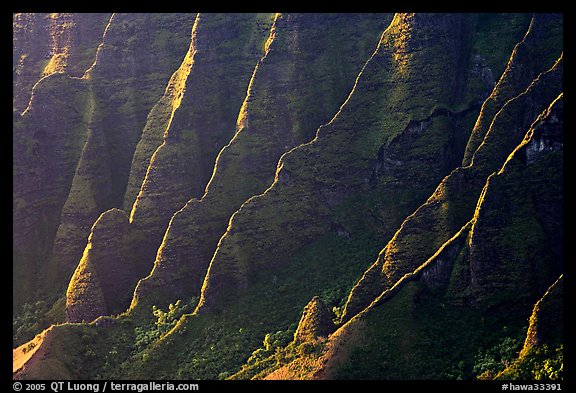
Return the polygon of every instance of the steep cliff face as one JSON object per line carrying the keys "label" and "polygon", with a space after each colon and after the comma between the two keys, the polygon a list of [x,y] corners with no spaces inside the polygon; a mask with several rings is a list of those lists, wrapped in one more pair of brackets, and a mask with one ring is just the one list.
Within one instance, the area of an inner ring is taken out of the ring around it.
{"label": "steep cliff face", "polygon": [[490,177],[479,199],[479,204],[474,215],[475,223],[471,230],[469,246],[470,280],[470,299],[476,303],[493,307],[505,300],[514,302],[519,307],[525,306],[521,299],[528,299],[530,308],[534,303],[533,294],[543,294],[563,270],[563,167],[562,162],[563,140],[563,99],[561,94],[536,121],[520,145],[510,156],[501,170]]}
{"label": "steep cliff face", "polygon": [[[14,15],[15,87],[34,86],[25,112],[16,109],[25,92],[14,98],[14,306],[14,377],[18,379],[425,379],[562,378],[563,192],[563,92],[562,16],[558,14],[202,14]],[[26,43],[41,31],[51,31],[51,42]],[[50,324],[64,321],[73,322],[54,325],[20,346]],[[96,49],[92,34],[102,28]]]}
{"label": "steep cliff face", "polygon": [[246,199],[265,190],[273,180],[277,161],[281,154],[300,143],[308,141],[319,126],[330,119],[344,100],[354,82],[354,78],[373,49],[379,33],[389,18],[385,15],[342,15],[289,14],[277,16],[265,49],[266,53],[255,68],[246,97],[238,118],[238,130],[234,137],[218,156],[212,177],[202,198],[189,201],[172,219],[160,248],[152,275],[138,285],[134,303],[157,304],[164,306],[169,302],[198,296],[203,279],[219,239],[225,231],[230,217]]}
{"label": "steep cliff face", "polygon": [[463,159],[463,167],[471,164],[473,155],[483,141],[490,126],[491,120],[505,103],[524,91],[527,86],[539,73],[548,68],[554,63],[562,49],[562,14],[534,14],[530,26],[525,36],[515,47],[507,67],[493,92],[483,105],[481,113],[472,131]]}
{"label": "steep cliff face", "polygon": [[85,77],[90,83],[94,96],[94,111],[90,125],[91,136],[84,147],[83,156],[79,164],[73,185],[64,208],[58,233],[55,239],[50,268],[59,273],[58,281],[67,280],[79,261],[92,225],[101,213],[112,207],[121,207],[133,154],[151,107],[159,99],[171,73],[177,68],[177,61],[182,58],[185,52],[183,43],[190,37],[190,27],[194,14],[171,15],[131,14],[114,14],[111,18],[93,66],[87,71]]}
{"label": "steep cliff face", "polygon": [[[462,49],[471,43],[473,32],[467,29],[466,16],[447,15],[440,18],[424,15],[397,15],[382,37],[378,49],[363,69],[348,100],[330,123],[320,129],[314,141],[292,150],[281,159],[274,184],[262,195],[251,198],[233,215],[213,257],[204,283],[197,315],[188,318],[147,355],[154,363],[171,364],[165,354],[187,342],[195,347],[194,352],[212,359],[203,342],[208,340],[219,355],[220,371],[233,367],[233,357],[242,357],[241,351],[269,331],[285,329],[298,320],[298,312],[315,294],[331,295],[354,280],[370,261],[352,264],[339,254],[338,242],[358,250],[366,245],[361,233],[384,231],[381,220],[375,220],[368,209],[358,208],[380,203],[381,214],[392,226],[395,219],[400,221],[411,207],[417,206],[449,170],[461,160],[444,153],[458,131],[457,115],[466,109],[466,102],[454,101],[454,95],[447,92],[465,85],[466,70],[456,73],[457,64],[469,64],[470,52]],[[394,172],[390,170],[377,176],[371,187],[370,182],[381,146],[402,159]],[[188,376],[206,378],[214,374],[200,364],[193,368],[178,366]],[[207,337],[203,327],[207,324],[228,338]],[[429,65],[433,53],[445,54],[436,67]],[[235,326],[242,326],[243,334],[232,333]],[[225,345],[235,349],[232,353],[223,349]],[[168,244],[168,233],[163,244]]]}
{"label": "steep cliff face", "polygon": [[500,379],[537,379],[552,380],[563,379],[563,362],[564,320],[563,315],[564,311],[563,298],[564,300],[563,274],[559,279],[548,289],[544,295],[535,305],[530,319],[525,342],[517,360],[511,364],[496,377]]}
{"label": "steep cliff face", "polygon": [[72,322],[90,322],[102,315],[115,314],[123,311],[131,293],[124,288],[131,286],[135,272],[135,268],[131,259],[130,250],[126,247],[129,224],[128,218],[122,210],[112,209],[101,215],[94,225],[82,258],[75,272],[67,291],[66,312],[66,320]]}
{"label": "steep cliff face", "polygon": [[[146,211],[145,204],[154,205],[154,209],[165,209],[169,217],[191,197],[200,197],[210,177],[216,155],[234,134],[237,115],[243,100],[254,67],[263,54],[263,48],[274,18],[274,14],[199,14],[195,22],[192,41],[187,57],[178,72],[174,74],[162,101],[157,104],[156,111],[170,108],[168,120],[158,125],[152,124],[158,118],[162,119],[162,115],[150,114],[147,126],[151,137],[160,138],[157,143],[141,139],[134,157],[129,185],[125,198],[125,207],[127,211],[131,209],[140,191],[134,214],[138,211]],[[153,151],[155,156],[146,175]],[[172,203],[171,198],[181,198]],[[147,174],[146,184],[141,185]]]}

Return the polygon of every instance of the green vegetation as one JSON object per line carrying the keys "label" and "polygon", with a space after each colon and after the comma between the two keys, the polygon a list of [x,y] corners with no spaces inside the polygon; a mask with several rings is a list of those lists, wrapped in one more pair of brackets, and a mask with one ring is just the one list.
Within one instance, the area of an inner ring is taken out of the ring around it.
{"label": "green vegetation", "polygon": [[[462,163],[466,166],[471,164],[473,155],[483,141],[491,126],[491,121],[503,105],[527,89],[537,75],[552,67],[554,63],[562,53],[562,34],[558,27],[562,22],[562,14],[534,14],[526,35],[515,47],[505,70],[492,93],[483,105],[481,112],[468,142]],[[507,29],[511,24],[503,23],[500,25]],[[509,37],[514,35],[503,32],[502,36]]]}
{"label": "green vegetation", "polygon": [[[484,59],[494,78],[497,80],[498,76],[502,75],[509,59],[510,54],[517,43],[521,41],[529,26],[531,19],[531,15],[526,13],[521,14],[499,13],[483,13],[478,15],[477,24],[477,34],[472,45],[472,51],[478,54]],[[503,50],[494,51],[493,45],[496,41],[501,45]]]}
{"label": "green vegetation", "polygon": [[473,372],[478,375],[478,379],[493,379],[501,371],[512,363],[512,361],[516,359],[521,348],[523,337],[515,339],[510,337],[505,337],[499,344],[485,352],[476,355],[476,362],[473,368]]}
{"label": "green vegetation", "polygon": [[155,306],[152,307],[152,313],[156,319],[153,327],[149,329],[139,326],[135,327],[135,341],[134,346],[136,351],[141,351],[155,341],[161,338],[170,330],[175,327],[177,322],[183,314],[190,311],[189,305],[181,305],[181,300],[179,300],[174,304],[170,304],[167,311],[165,312]]}
{"label": "green vegetation", "polygon": [[511,361],[520,348],[521,341],[510,334],[521,328],[514,318],[484,314],[472,308],[452,305],[439,291],[435,293],[428,290],[419,283],[408,283],[389,301],[374,308],[362,318],[366,323],[360,344],[350,349],[350,354],[342,366],[336,368],[331,378],[356,379],[473,379],[479,371],[492,367],[505,367],[498,361],[503,360]]}
{"label": "green vegetation", "polygon": [[509,380],[563,380],[564,367],[563,356],[564,350],[563,345],[553,348],[546,345],[530,348],[523,356],[518,359],[497,376],[498,379]]}
{"label": "green vegetation", "polygon": [[[84,78],[79,78],[95,60],[96,47],[103,39],[103,30],[111,16],[106,14],[54,14],[50,26],[60,32],[54,36],[56,43],[55,55],[66,52],[64,69],[43,79],[35,87],[30,107],[22,120],[36,141],[36,147],[26,142],[30,156],[21,163],[26,168],[38,166],[38,180],[22,179],[23,184],[35,184],[40,190],[26,190],[28,195],[40,196],[37,201],[23,200],[29,205],[47,203],[48,214],[38,211],[37,206],[25,208],[29,217],[49,215],[44,225],[38,223],[33,231],[15,228],[16,235],[32,238],[34,231],[42,233],[24,246],[28,251],[42,248],[31,261],[18,260],[18,264],[33,264],[35,273],[26,277],[22,281],[35,280],[36,275],[46,277],[34,291],[27,291],[33,299],[59,299],[63,294],[70,278],[82,255],[90,229],[100,214],[109,208],[120,204],[119,194],[123,195],[133,150],[149,109],[160,96],[167,80],[186,48],[181,46],[173,53],[158,47],[153,51],[147,49],[149,33],[177,35],[190,39],[190,14],[164,14],[159,18],[169,22],[159,27],[144,15],[128,15],[116,14],[108,27],[109,39],[97,55],[108,60],[96,62]],[[138,48],[125,49],[122,37],[126,34],[137,36],[141,42]],[[40,124],[48,126],[42,131],[37,131]],[[121,31],[129,25],[133,26],[133,30]],[[138,69],[128,66],[134,61]],[[80,56],[91,55],[90,61]],[[38,328],[45,328],[47,324],[41,323]],[[56,28],[62,24],[62,32]],[[54,200],[45,199],[46,194]]]}

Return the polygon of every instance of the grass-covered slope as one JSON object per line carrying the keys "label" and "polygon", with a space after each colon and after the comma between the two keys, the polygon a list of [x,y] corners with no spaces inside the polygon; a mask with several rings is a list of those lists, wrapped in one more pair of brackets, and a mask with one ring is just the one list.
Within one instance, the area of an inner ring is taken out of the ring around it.
{"label": "grass-covered slope", "polygon": [[564,326],[564,307],[563,274],[548,290],[544,295],[535,305],[530,320],[525,342],[518,358],[499,374],[495,378],[504,380],[517,379],[555,380],[563,378]]}
{"label": "grass-covered slope", "polygon": [[377,43],[378,36],[390,19],[389,15],[337,14],[288,14],[277,16],[265,49],[266,53],[256,67],[238,119],[238,132],[218,156],[212,177],[202,198],[191,200],[172,218],[158,254],[153,273],[138,285],[134,304],[145,302],[145,313],[153,303],[162,307],[179,299],[185,300],[198,295],[206,270],[219,239],[225,231],[230,217],[246,199],[265,190],[273,180],[277,161],[282,153],[299,144],[310,140],[318,126],[329,120],[344,101],[354,82],[355,77]]}

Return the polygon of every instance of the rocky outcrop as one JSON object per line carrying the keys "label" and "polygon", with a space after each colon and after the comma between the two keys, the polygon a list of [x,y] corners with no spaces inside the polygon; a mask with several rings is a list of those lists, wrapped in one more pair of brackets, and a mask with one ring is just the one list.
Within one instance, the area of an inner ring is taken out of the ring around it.
{"label": "rocky outcrop", "polygon": [[544,295],[535,305],[531,316],[526,338],[521,354],[526,354],[532,347],[547,345],[557,345],[563,342],[564,335],[563,330],[563,299],[564,297],[563,278],[562,274],[559,279],[548,289]]}
{"label": "rocky outcrop", "polygon": [[324,302],[316,295],[305,307],[297,329],[294,335],[294,341],[299,342],[314,341],[320,337],[327,337],[335,328],[330,312]]}

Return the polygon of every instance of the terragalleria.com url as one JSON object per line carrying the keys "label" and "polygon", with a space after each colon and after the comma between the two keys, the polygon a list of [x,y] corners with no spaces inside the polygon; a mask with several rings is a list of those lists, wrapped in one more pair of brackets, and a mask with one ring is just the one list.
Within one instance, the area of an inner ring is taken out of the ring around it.
{"label": "terragalleria.com url", "polygon": [[119,382],[106,381],[92,382],[53,381],[49,383],[43,382],[36,383],[25,381],[22,382],[18,381],[13,383],[13,390],[17,392],[24,391],[46,391],[50,390],[55,393],[73,391],[84,392],[103,393],[107,391],[118,392],[136,392],[140,393],[150,391],[199,391],[199,384],[193,383],[156,382],[152,381],[139,383]]}

